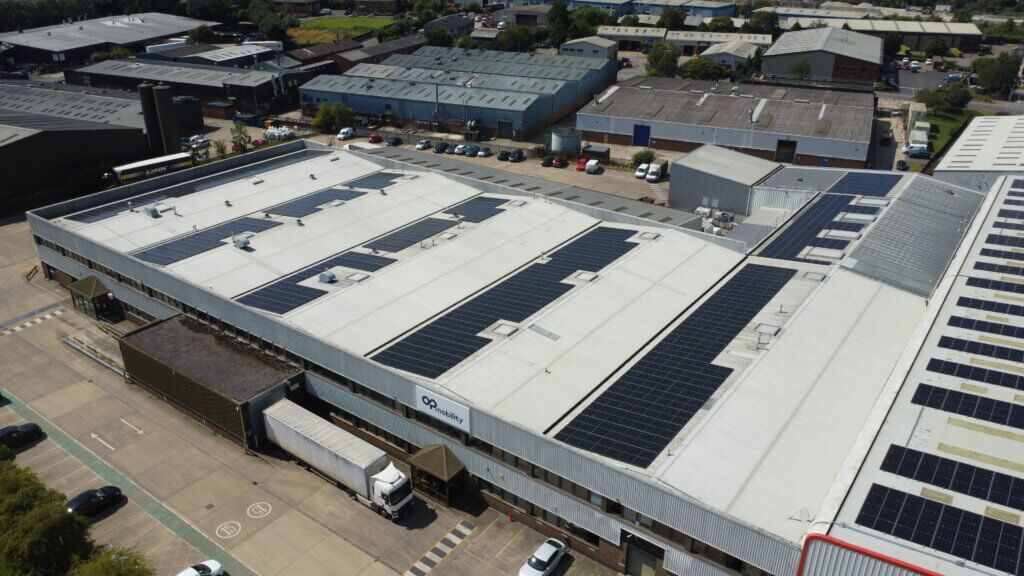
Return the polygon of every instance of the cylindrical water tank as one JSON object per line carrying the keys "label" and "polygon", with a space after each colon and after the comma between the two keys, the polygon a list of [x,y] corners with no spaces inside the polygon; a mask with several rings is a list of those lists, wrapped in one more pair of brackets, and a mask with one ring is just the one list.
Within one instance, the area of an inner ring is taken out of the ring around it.
{"label": "cylindrical water tank", "polygon": [[157,116],[153,92],[154,85],[147,83],[141,83],[138,87],[138,91],[140,98],[141,108],[144,120],[147,142],[151,153],[158,156],[166,153],[163,147],[163,143],[161,137],[161,132]]}
{"label": "cylindrical water tank", "polygon": [[153,93],[156,113],[159,121],[161,137],[165,154],[171,154],[179,152],[181,147],[176,112],[173,101],[174,87],[163,85],[153,87]]}
{"label": "cylindrical water tank", "polygon": [[579,154],[581,147],[581,133],[572,128],[558,128],[553,131],[551,137],[551,148],[553,152],[574,155]]}

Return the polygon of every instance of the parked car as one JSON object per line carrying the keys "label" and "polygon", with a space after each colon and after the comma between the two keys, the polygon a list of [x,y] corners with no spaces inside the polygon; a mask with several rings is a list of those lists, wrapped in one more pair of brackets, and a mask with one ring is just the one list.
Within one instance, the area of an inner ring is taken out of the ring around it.
{"label": "parked car", "polygon": [[415,147],[416,150],[426,150],[432,148],[432,142],[428,139],[423,139],[418,141]]}
{"label": "parked car", "polygon": [[510,153],[504,150],[499,152],[497,156],[497,160],[500,161],[508,161],[510,158]]}
{"label": "parked car", "polygon": [[188,567],[177,574],[177,576],[223,576],[223,568],[220,562],[210,559]]}
{"label": "parked car", "polygon": [[907,171],[908,169],[908,163],[904,160],[901,159],[896,162],[896,169],[899,171]]}
{"label": "parked car", "polygon": [[402,139],[397,136],[392,136],[387,139],[386,145],[389,146],[396,147],[402,145]]}
{"label": "parked car", "polygon": [[210,139],[200,135],[194,135],[190,137],[185,137],[180,139],[180,152],[187,152],[191,150],[199,150],[209,148],[212,143]]}
{"label": "parked car", "polygon": [[911,144],[903,148],[903,152],[909,158],[929,158],[928,146],[921,144]]}
{"label": "parked car", "polygon": [[552,166],[558,168],[565,168],[568,164],[565,158],[561,156],[556,156],[552,162]]}
{"label": "parked car", "polygon": [[94,516],[119,504],[123,501],[124,497],[120,489],[114,486],[105,486],[98,489],[85,491],[69,501],[67,509],[68,513],[76,513],[88,516]]}
{"label": "parked car", "polygon": [[932,64],[932,60],[931,58],[927,58],[924,63],[925,66],[931,66]]}
{"label": "parked car", "polygon": [[488,147],[482,147],[477,154],[478,157],[488,157],[492,155],[492,150]]}
{"label": "parked car", "polygon": [[268,141],[262,138],[257,138],[252,141],[252,145],[256,147],[266,145]]}
{"label": "parked car", "polygon": [[446,149],[445,152],[447,154],[456,154],[457,152],[457,146],[452,144],[449,144]]}
{"label": "parked car", "polygon": [[435,145],[433,149],[434,153],[441,154],[445,153],[448,147],[449,147],[447,143],[443,142],[439,142],[439,143]]}
{"label": "parked car", "polygon": [[464,155],[465,151],[468,146],[465,144],[460,144],[456,146],[455,145],[454,153],[458,155]]}
{"label": "parked car", "polygon": [[984,44],[980,44],[978,47],[978,53],[979,55],[990,54],[992,53],[992,47],[989,45]]}
{"label": "parked car", "polygon": [[349,127],[345,127],[340,130],[337,136],[337,140],[343,141],[348,140],[354,137],[354,132],[353,128]]}
{"label": "parked car", "polygon": [[579,158],[576,164],[576,170],[579,171],[585,171],[588,159],[586,158]]}
{"label": "parked car", "polygon": [[479,152],[480,148],[474,145],[471,145],[466,148],[464,155],[468,157],[476,157]]}
{"label": "parked car", "polygon": [[372,132],[368,137],[368,141],[371,143],[379,143],[383,140],[381,136],[376,132]]}
{"label": "parked car", "polygon": [[892,135],[891,131],[887,130],[883,130],[880,135],[879,143],[883,145],[889,145],[892,140]]}
{"label": "parked car", "polygon": [[[591,159],[586,162],[585,169],[586,174],[596,174],[600,172],[601,168],[599,160],[595,159]],[[650,178],[650,171],[648,174],[648,181]]]}
{"label": "parked car", "polygon": [[634,174],[635,177],[641,179],[645,178],[647,174],[649,168],[649,164],[643,163],[638,166],[635,171]]}
{"label": "parked car", "polygon": [[510,153],[509,160],[511,162],[520,162],[525,159],[525,155],[522,149],[517,148]]}
{"label": "parked car", "polygon": [[554,156],[546,156],[542,159],[541,164],[541,166],[546,167],[551,167],[553,164],[554,160]]}
{"label": "parked car", "polygon": [[904,64],[910,64],[911,61],[910,61],[909,57],[904,57],[901,62]]}
{"label": "parked car", "polygon": [[41,438],[43,434],[39,426],[33,423],[26,423],[26,424],[7,426],[0,429],[0,443],[10,449],[16,449],[31,443]]}
{"label": "parked car", "polygon": [[910,63],[910,71],[915,73],[920,71],[920,66],[919,62],[915,60]]}
{"label": "parked car", "polygon": [[319,15],[322,16],[329,16],[333,13],[332,12],[329,8],[324,8],[319,11]]}
{"label": "parked car", "polygon": [[666,161],[661,161],[660,163],[656,162],[651,164],[644,179],[649,182],[658,182],[667,173],[668,165]]}
{"label": "parked car", "polygon": [[548,576],[554,572],[565,553],[565,544],[558,540],[554,539],[547,539],[541,544],[533,554],[519,570],[519,576]]}

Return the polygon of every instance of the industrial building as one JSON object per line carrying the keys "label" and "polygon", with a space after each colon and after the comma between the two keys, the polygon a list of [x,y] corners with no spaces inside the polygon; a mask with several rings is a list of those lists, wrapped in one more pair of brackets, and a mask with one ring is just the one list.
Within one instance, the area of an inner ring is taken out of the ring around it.
{"label": "industrial building", "polygon": [[347,37],[336,42],[303,47],[287,51],[285,55],[303,64],[308,64],[321,61],[328,59],[334,55],[361,48],[363,44],[353,39]]}
{"label": "industrial building", "polygon": [[560,46],[559,53],[565,56],[577,56],[612,59],[617,58],[617,54],[618,42],[597,36],[590,36],[567,41]]}
{"label": "industrial building", "polygon": [[474,20],[470,17],[468,13],[456,13],[440,17],[425,23],[422,31],[427,32],[434,29],[442,29],[455,39],[459,38],[472,32],[474,28]]}
{"label": "industrial building", "polygon": [[426,42],[423,36],[417,34],[396,39],[369,46],[365,46],[331,56],[336,63],[337,72],[344,72],[355,65],[363,63],[368,64],[379,63],[394,55],[403,54],[409,54],[424,46]]}
{"label": "industrial building", "polygon": [[690,211],[703,207],[749,216],[759,205],[754,200],[753,187],[781,169],[781,164],[713,145],[703,145],[672,163],[670,170],[671,176],[669,206]]}
{"label": "industrial building", "polygon": [[695,56],[700,54],[707,48],[715,44],[733,42],[743,42],[755,45],[763,49],[769,47],[772,43],[772,38],[770,34],[733,33],[697,31],[667,31],[665,38],[667,44],[678,46],[684,56]]}
{"label": "industrial building", "polygon": [[[623,215],[568,187],[529,185],[518,176],[477,166],[450,172],[432,155],[392,149],[338,151],[308,142],[296,142],[28,213],[46,276],[77,280],[94,275],[132,313],[174,323],[196,323],[236,345],[304,372],[253,377],[258,384],[291,377],[286,396],[347,431],[407,460],[419,447],[442,443],[467,470],[467,490],[479,491],[491,506],[569,542],[573,551],[630,574],[860,576],[867,574],[1021,574],[1018,477],[1020,415],[1015,403],[1022,360],[1013,350],[1024,326],[1015,299],[1019,270],[1004,264],[1016,241],[1000,231],[1021,225],[1021,213],[1006,204],[1011,178],[986,195],[915,174],[781,167],[757,185],[812,198],[783,216],[765,240],[751,245],[657,221],[657,206],[646,216]],[[240,409],[262,384],[221,404]],[[185,376],[195,372],[197,359],[182,357]],[[180,218],[152,217],[173,208]],[[214,186],[195,185],[215,174]]]}
{"label": "industrial building", "polygon": [[140,82],[151,82],[173,87],[177,95],[192,96],[204,103],[214,101],[232,100],[239,111],[263,113],[274,112],[298,105],[298,87],[312,76],[311,72],[300,70],[251,70],[137,59],[109,60],[75,69],[66,70],[63,75],[68,83],[83,86],[127,90],[134,90]]}
{"label": "industrial building", "polygon": [[598,27],[596,36],[617,42],[620,49],[626,50],[637,49],[650,46],[656,43],[663,42],[668,31],[666,28],[642,26],[615,26],[603,25]]}
{"label": "industrial building", "polygon": [[253,67],[262,62],[273,59],[277,53],[272,49],[261,45],[246,44],[224,48],[178,57],[178,62],[215,66],[232,67]]}
{"label": "industrial building", "polygon": [[735,2],[704,0],[635,0],[633,4],[636,12],[654,15],[660,15],[666,6],[680,9],[687,15],[702,17],[732,16],[736,14],[737,7]]}
{"label": "industrial building", "polygon": [[1024,116],[981,116],[974,118],[950,146],[934,170],[935,178],[975,190],[989,190],[1002,174],[1024,175],[1024,149],[1020,146],[1024,137]]}
{"label": "industrial building", "polygon": [[578,111],[576,127],[588,141],[650,147],[658,149],[690,151],[703,144],[717,144],[773,161],[819,166],[865,167],[871,158],[874,105],[873,94],[749,84],[731,86],[725,83],[664,78],[637,77],[620,83]]}
{"label": "industrial building", "polygon": [[142,51],[146,45],[161,39],[184,34],[201,25],[215,26],[219,23],[160,13],[145,13],[80,20],[31,29],[0,33],[0,43],[13,46],[3,54],[15,63],[39,63],[63,67],[87,62],[94,51],[106,51],[118,47],[133,51]]}
{"label": "industrial building", "polygon": [[548,14],[551,8],[551,4],[531,4],[525,5],[513,6],[499,10],[494,14],[498,21],[519,26],[535,27],[540,26],[547,26],[548,20]]}
{"label": "industrial building", "polygon": [[[879,77],[883,56],[882,38],[831,27],[786,32],[762,55],[762,73],[770,78],[805,80],[830,83],[873,84]],[[805,62],[808,66],[809,74],[797,76],[794,72],[794,66]]]}
{"label": "industrial building", "polygon": [[921,51],[935,38],[943,39],[950,48],[956,48],[962,51],[975,53],[982,42],[984,35],[975,24],[968,23],[869,19],[813,18],[780,18],[780,28],[787,31],[798,22],[804,30],[821,24],[836,28],[846,27],[853,31],[881,38],[890,33],[900,33],[902,44],[915,51]]}
{"label": "industrial building", "polygon": [[735,69],[739,66],[743,65],[754,58],[760,48],[753,44],[741,41],[732,41],[723,43],[714,44],[703,51],[700,56],[711,60],[730,69]]}

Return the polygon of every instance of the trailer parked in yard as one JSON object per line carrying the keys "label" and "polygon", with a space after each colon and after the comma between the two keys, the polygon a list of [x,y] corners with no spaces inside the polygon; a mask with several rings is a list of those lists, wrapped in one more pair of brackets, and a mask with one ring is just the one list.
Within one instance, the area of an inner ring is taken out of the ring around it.
{"label": "trailer parked in yard", "polygon": [[268,439],[289,453],[308,467],[333,480],[354,498],[375,511],[396,521],[412,508],[412,493],[410,480],[389,459],[385,452],[284,398],[263,411]]}

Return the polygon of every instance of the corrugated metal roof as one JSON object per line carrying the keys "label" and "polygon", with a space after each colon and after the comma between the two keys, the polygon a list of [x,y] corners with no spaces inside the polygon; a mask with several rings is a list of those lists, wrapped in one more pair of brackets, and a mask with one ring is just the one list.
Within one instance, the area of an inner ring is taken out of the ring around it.
{"label": "corrugated metal roof", "polygon": [[664,40],[669,43],[685,44],[704,43],[716,43],[736,41],[741,41],[763,46],[767,46],[771,44],[772,40],[770,34],[759,34],[739,33],[692,31],[668,31]]}
{"label": "corrugated metal roof", "polygon": [[563,68],[529,64],[514,64],[467,59],[437,58],[427,56],[396,54],[384,60],[384,64],[404,67],[425,68],[450,71],[467,72],[476,72],[499,75],[526,77],[570,81],[579,81],[588,75],[588,70],[581,69]]}
{"label": "corrugated metal roof", "polygon": [[[40,131],[38,130],[17,126],[13,126],[0,123],[0,147],[16,142],[36,134]],[[0,115],[0,121],[2,121],[2,115]]]}
{"label": "corrugated metal roof", "polygon": [[826,19],[807,17],[794,17],[790,18],[780,18],[780,28],[789,29],[798,22],[804,28],[823,24],[829,27],[841,29],[844,25],[849,27],[852,31],[864,33],[882,33],[891,32],[946,35],[977,36],[983,35],[976,25],[968,23],[903,21],[870,19],[856,19],[830,18]]}
{"label": "corrugated metal roof", "polygon": [[140,103],[136,100],[89,94],[77,91],[69,91],[50,89],[43,86],[0,84],[0,110],[35,115],[52,118],[61,118],[99,124],[107,124],[137,128],[144,127]]}
{"label": "corrugated metal roof", "polygon": [[545,95],[555,94],[565,87],[565,81],[487,74],[394,66],[386,64],[373,64],[361,63],[346,71],[344,75],[371,78],[378,78],[477,88],[485,88]]}
{"label": "corrugated metal roof", "polygon": [[430,46],[424,46],[415,52],[415,56],[425,56],[433,58],[448,58],[462,60],[472,60],[511,64],[525,64],[539,66],[593,70],[602,70],[607,64],[609,60],[602,58],[596,58],[534,53],[506,52],[490,50],[467,49]]}
{"label": "corrugated metal roof", "polygon": [[623,39],[663,39],[667,32],[666,28],[638,26],[613,26],[603,25],[598,27],[598,36],[614,40]]}
{"label": "corrugated metal roof", "polygon": [[244,86],[258,86],[271,81],[277,75],[271,72],[178,63],[168,63],[138,59],[127,59],[123,60],[109,60],[76,69],[85,74],[93,73],[160,82],[171,82],[216,87],[221,87],[226,84]]}
{"label": "corrugated metal roof", "polygon": [[677,166],[708,173],[735,182],[748,186],[752,186],[763,180],[776,171],[780,169],[780,164],[714,145],[703,145],[674,162],[672,170]]}
{"label": "corrugated metal roof", "polygon": [[723,43],[714,44],[701,53],[702,56],[708,56],[718,54],[727,54],[736,56],[742,58],[753,58],[758,50],[758,46],[747,42],[739,41],[732,41]]}
{"label": "corrugated metal roof", "polygon": [[363,46],[362,48],[342,53],[340,57],[350,62],[358,62],[365,59],[392,52],[406,50],[416,46],[424,44],[425,40],[423,36],[409,36],[369,46]]}
{"label": "corrugated metal roof", "polygon": [[822,51],[853,58],[859,60],[881,64],[882,54],[882,40],[877,37],[838,28],[826,27],[784,33],[763,55],[767,57],[771,56]]}
{"label": "corrugated metal roof", "polygon": [[270,48],[259,45],[238,45],[214,50],[193,55],[194,57],[199,58],[213,62],[221,62],[237,58],[262,54],[273,51]]}
{"label": "corrugated metal roof", "polygon": [[69,23],[64,23],[43,27],[0,34],[0,41],[14,45],[55,52],[102,45],[108,43],[118,45],[133,44],[187,32],[201,25],[217,25],[217,22],[205,21],[167,14],[152,12],[138,14],[99,18]]}
{"label": "corrugated metal roof", "polygon": [[338,42],[314,45],[287,51],[286,55],[296,60],[304,63],[322,59],[323,57],[348,51],[358,49],[362,46],[359,42],[349,38],[344,38]]}
{"label": "corrugated metal roof", "polygon": [[320,75],[301,86],[299,90],[315,90],[333,93],[383,97],[420,102],[436,100],[440,103],[509,110],[524,111],[537,101],[538,96],[526,93],[456,86],[440,86],[435,89],[435,85],[430,83],[421,83],[392,80],[331,75]]}

